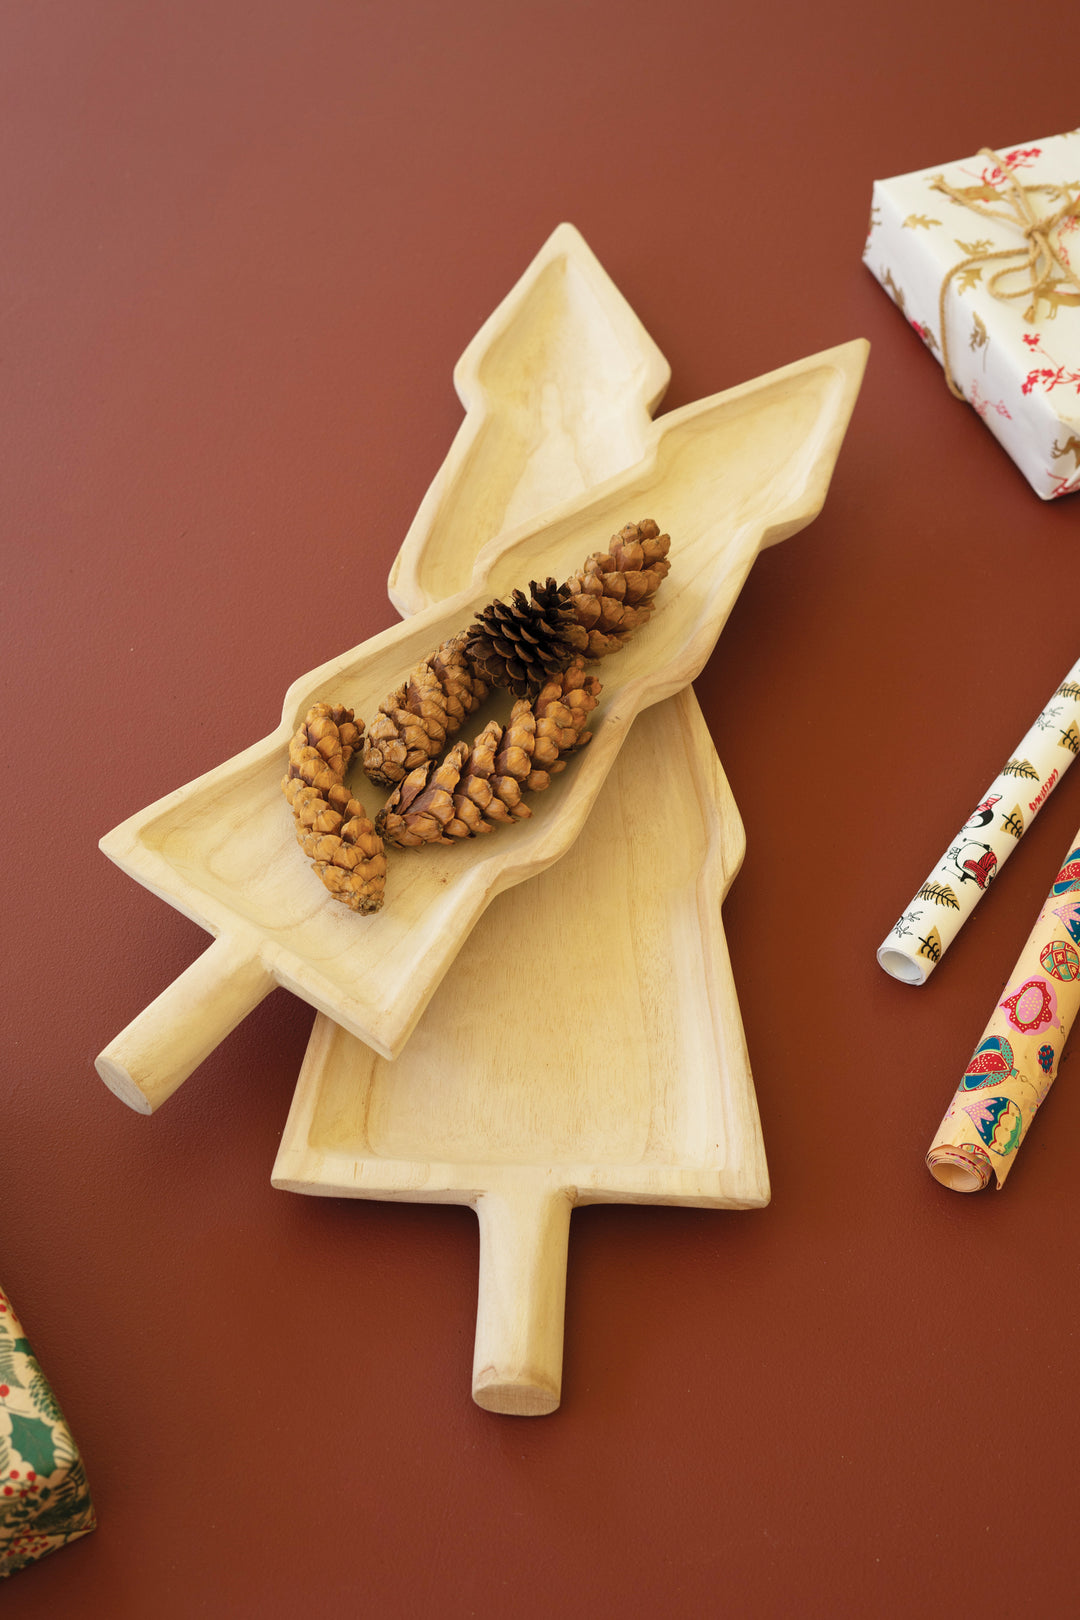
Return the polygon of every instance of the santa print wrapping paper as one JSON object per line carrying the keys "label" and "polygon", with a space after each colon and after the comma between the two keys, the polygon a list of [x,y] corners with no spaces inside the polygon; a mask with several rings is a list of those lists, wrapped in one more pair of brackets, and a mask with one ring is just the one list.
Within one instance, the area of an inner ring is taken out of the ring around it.
{"label": "santa print wrapping paper", "polygon": [[[989,290],[990,279],[1009,265],[1016,269],[998,285],[1009,292],[1025,287],[1027,246],[1021,226],[989,218],[970,204],[1011,213],[1009,178],[991,157],[981,156],[875,183],[864,261],[941,364],[945,346],[954,383],[1016,463],[1040,497],[1050,499],[1080,490],[1080,290],[1062,279],[1033,297],[999,298]],[[1019,185],[1061,187],[1058,196],[1049,191],[1028,193],[1029,207],[1042,220],[1080,196],[1080,129],[1023,146],[998,150]],[[1047,234],[1064,265],[1080,280],[1080,217],[1073,213]],[[946,288],[944,345],[940,317],[941,287],[946,276],[966,260],[975,260],[953,275]],[[978,258],[1004,249],[1016,249],[1016,258]],[[942,179],[965,200],[956,200],[938,187]]]}
{"label": "santa print wrapping paper", "polygon": [[925,983],[1075,759],[1080,755],[1080,661],[1075,663],[999,773],[877,951],[878,963],[896,979],[913,984]]}
{"label": "santa print wrapping paper", "polygon": [[82,1460],[53,1393],[40,1368],[8,1299],[0,1292],[0,1576],[6,1576],[95,1529],[96,1521]]}

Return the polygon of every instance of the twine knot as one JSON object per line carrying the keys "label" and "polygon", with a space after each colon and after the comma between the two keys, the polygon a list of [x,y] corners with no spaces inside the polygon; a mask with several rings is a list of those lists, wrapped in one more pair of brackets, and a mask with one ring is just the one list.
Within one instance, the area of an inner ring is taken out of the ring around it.
{"label": "twine knot", "polygon": [[[947,290],[954,277],[970,267],[996,260],[1022,260],[1018,263],[1005,264],[984,283],[992,296],[1002,300],[1031,299],[1023,318],[1034,323],[1039,297],[1051,293],[1055,287],[1068,282],[1080,293],[1080,281],[1053,242],[1052,232],[1068,219],[1080,217],[1080,193],[1074,197],[1069,187],[1050,183],[1027,185],[1020,184],[1006,161],[992,148],[982,148],[978,155],[992,160],[1008,188],[996,197],[1001,207],[990,207],[971,190],[984,191],[988,188],[955,189],[940,175],[931,185],[957,203],[1019,231],[1025,245],[999,249],[979,248],[952,267],[943,278],[939,295],[939,321],[941,336],[942,363],[947,385],[956,398],[965,398],[955,381],[949,360],[945,310]],[[1039,217],[1030,199],[1037,192],[1048,192],[1052,200],[1065,198],[1058,210]],[[1009,291],[1002,287],[1003,278],[1027,274],[1023,283]]]}

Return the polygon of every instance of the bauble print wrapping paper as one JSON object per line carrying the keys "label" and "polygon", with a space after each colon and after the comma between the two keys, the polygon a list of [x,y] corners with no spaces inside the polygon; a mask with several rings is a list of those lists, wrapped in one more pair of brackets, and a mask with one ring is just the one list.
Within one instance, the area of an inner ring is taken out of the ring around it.
{"label": "bauble print wrapping paper", "polygon": [[[1028,245],[1022,226],[989,217],[979,209],[1010,215],[1016,194],[1012,186],[1049,188],[1026,194],[1033,214],[1043,220],[1080,199],[1080,129],[997,152],[1001,162],[986,154],[875,183],[864,261],[940,364],[945,359],[956,386],[1044,500],[1080,490],[1080,288],[1059,276],[1032,297],[1024,293]],[[1047,235],[1062,264],[1080,280],[1080,217],[1072,212]],[[990,285],[1001,270],[1009,271],[996,285],[1009,297],[993,296]],[[942,283],[947,282],[942,333]],[[1011,248],[1015,258],[994,257]]]}
{"label": "bauble print wrapping paper", "polygon": [[957,1191],[978,1191],[994,1177],[1000,1189],[1033,1119],[1057,1075],[1065,1044],[1080,1007],[1080,834],[1078,830],[1015,967],[974,1052],[927,1155],[927,1165],[937,1180]]}
{"label": "bauble print wrapping paper", "polygon": [[53,1394],[8,1299],[0,1292],[0,1576],[6,1576],[95,1529],[96,1520],[82,1459]]}

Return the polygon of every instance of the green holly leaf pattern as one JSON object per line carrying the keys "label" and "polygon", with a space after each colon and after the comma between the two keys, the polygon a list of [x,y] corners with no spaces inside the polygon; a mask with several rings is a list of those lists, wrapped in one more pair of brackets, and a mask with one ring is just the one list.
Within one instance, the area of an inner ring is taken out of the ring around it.
{"label": "green holly leaf pattern", "polygon": [[33,1374],[29,1386],[29,1394],[36,1410],[44,1418],[53,1423],[63,1423],[63,1415],[58,1402],[47,1380],[35,1364]]}
{"label": "green holly leaf pattern", "polygon": [[16,1368],[18,1364],[16,1348],[13,1342],[0,1332],[0,1384],[5,1384],[12,1388],[24,1388],[22,1381],[17,1375]]}
{"label": "green holly leaf pattern", "polygon": [[53,1426],[36,1418],[27,1418],[15,1413],[9,1413],[11,1448],[20,1455],[27,1467],[46,1477],[53,1473],[57,1465],[53,1437]]}

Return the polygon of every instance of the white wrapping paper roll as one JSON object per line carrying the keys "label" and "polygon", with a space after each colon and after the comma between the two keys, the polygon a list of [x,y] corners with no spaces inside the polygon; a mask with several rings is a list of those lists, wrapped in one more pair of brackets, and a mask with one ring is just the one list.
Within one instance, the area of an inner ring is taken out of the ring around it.
{"label": "white wrapping paper roll", "polygon": [[876,952],[879,965],[894,978],[915,985],[924,984],[1006,860],[1080,750],[1080,660],[1066,676],[913,899]]}

